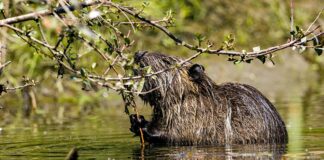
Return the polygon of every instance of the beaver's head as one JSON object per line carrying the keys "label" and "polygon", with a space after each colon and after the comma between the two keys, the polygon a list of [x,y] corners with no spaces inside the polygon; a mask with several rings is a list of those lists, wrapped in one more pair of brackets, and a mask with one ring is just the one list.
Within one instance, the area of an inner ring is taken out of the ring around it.
{"label": "beaver's head", "polygon": [[197,64],[193,64],[189,62],[185,62],[181,67],[174,67],[184,60],[177,57],[165,55],[158,53],[151,53],[144,51],[140,51],[136,53],[134,58],[136,63],[139,65],[139,69],[134,72],[138,75],[141,74],[143,69],[150,66],[153,72],[157,72],[161,71],[163,72],[155,75],[156,76],[147,77],[145,80],[144,87],[142,92],[152,91],[146,94],[142,95],[141,94],[141,98],[152,106],[171,106],[174,104],[181,103],[185,96],[191,95],[195,94],[200,95],[202,91],[206,93],[206,89],[210,88],[213,83],[210,79],[204,72],[204,66]]}

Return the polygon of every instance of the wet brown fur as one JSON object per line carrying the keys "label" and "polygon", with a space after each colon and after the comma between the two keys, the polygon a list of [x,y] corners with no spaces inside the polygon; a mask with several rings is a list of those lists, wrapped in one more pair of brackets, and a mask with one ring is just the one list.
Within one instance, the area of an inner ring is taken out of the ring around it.
{"label": "wet brown fur", "polygon": [[[142,100],[153,107],[153,113],[151,122],[149,122],[145,131],[154,136],[155,138],[146,137],[147,141],[159,143],[187,145],[202,144],[232,144],[279,143],[287,143],[287,133],[285,125],[275,108],[267,98],[263,94],[253,87],[245,84],[231,83],[217,84],[210,79],[204,72],[195,73],[199,78],[193,78],[189,71],[193,64],[187,61],[181,69],[173,69],[168,71],[146,79],[143,91],[148,91],[158,87],[159,88],[147,94],[141,96]],[[139,64],[140,68],[151,66],[154,72],[168,68],[182,61],[182,59],[157,53],[138,52],[135,56],[135,62]],[[140,70],[135,72],[139,74]]]}

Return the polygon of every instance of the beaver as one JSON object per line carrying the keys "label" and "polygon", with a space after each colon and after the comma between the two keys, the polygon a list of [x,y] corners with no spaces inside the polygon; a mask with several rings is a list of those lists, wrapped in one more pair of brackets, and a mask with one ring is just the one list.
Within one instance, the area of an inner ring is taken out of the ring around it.
{"label": "beaver", "polygon": [[[141,128],[146,142],[173,145],[192,145],[257,144],[286,144],[288,140],[288,136],[285,125],[273,104],[259,91],[255,88],[247,84],[231,83],[217,84],[210,78],[206,74],[202,65],[186,62],[182,59],[174,56],[170,56],[159,53],[143,51],[137,51],[134,57],[135,63],[139,65],[139,69],[134,70],[136,75],[144,74],[140,70],[149,65],[154,72],[166,70],[156,76],[146,77],[143,89],[147,93],[140,96],[144,103],[149,104],[153,109],[152,119],[149,123],[143,116],[130,115],[131,128],[129,129],[137,135],[140,134],[139,128]],[[181,67],[173,67],[182,63]]]}

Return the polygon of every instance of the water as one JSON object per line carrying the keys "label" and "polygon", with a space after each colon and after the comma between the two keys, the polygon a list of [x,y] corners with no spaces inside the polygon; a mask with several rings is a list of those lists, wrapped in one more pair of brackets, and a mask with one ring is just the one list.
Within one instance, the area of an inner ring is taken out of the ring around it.
{"label": "water", "polygon": [[123,112],[123,108],[105,109],[99,109],[93,114],[71,121],[67,124],[57,125],[42,125],[26,123],[25,125],[12,125],[2,128],[0,135],[0,159],[64,159],[71,148],[77,147],[80,159],[324,159],[324,99],[324,86],[316,83],[296,96],[296,94],[290,95],[285,93],[286,96],[278,96],[282,98],[274,98],[275,105],[286,123],[289,134],[289,143],[285,146],[251,145],[211,146],[176,146],[172,147],[158,146],[148,146],[141,148],[138,136],[134,138],[128,129],[130,124],[127,116]]}

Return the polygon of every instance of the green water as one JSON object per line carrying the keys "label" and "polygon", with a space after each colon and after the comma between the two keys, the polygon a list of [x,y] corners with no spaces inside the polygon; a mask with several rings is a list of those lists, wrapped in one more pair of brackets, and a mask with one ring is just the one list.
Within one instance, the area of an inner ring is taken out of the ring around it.
{"label": "green water", "polygon": [[99,109],[95,113],[62,125],[41,125],[25,123],[29,125],[15,125],[2,128],[0,135],[0,159],[64,159],[70,149],[74,147],[78,148],[79,158],[84,159],[167,159],[324,159],[324,91],[323,87],[317,86],[313,89],[309,89],[299,97],[284,98],[279,100],[275,100],[275,104],[287,125],[289,133],[289,144],[285,146],[252,145],[214,146],[186,146],[170,147],[148,146],[141,148],[138,137],[134,138],[129,130],[129,121],[127,115],[123,113],[121,108],[114,109],[122,112],[115,113],[111,110]]}

